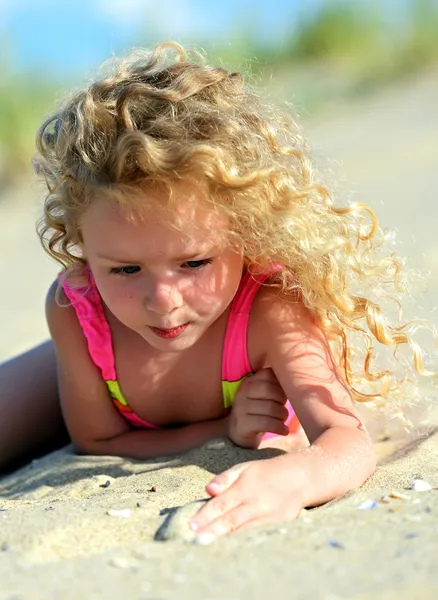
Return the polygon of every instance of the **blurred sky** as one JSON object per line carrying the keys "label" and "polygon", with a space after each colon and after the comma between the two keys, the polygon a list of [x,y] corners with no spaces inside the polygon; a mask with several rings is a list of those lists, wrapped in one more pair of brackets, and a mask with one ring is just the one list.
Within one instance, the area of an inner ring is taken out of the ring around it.
{"label": "blurred sky", "polygon": [[[332,0],[220,0],[214,3],[207,0],[0,0],[0,42],[1,62],[14,70],[36,69],[41,76],[47,75],[63,78],[85,73],[89,68],[94,69],[102,60],[133,45],[149,45],[161,39],[172,39],[204,45],[212,41],[218,44],[233,43],[240,37],[251,34],[262,43],[278,45],[288,36],[302,14]],[[406,0],[354,0],[372,8],[378,3],[396,18]]]}

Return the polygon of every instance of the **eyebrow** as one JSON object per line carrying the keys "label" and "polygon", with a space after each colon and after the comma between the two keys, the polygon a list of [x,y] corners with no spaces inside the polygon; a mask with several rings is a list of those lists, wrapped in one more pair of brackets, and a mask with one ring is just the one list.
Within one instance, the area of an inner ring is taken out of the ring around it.
{"label": "eyebrow", "polygon": [[[175,262],[183,262],[196,257],[203,256],[204,258],[217,250],[216,246],[215,246],[204,249],[200,252],[192,252],[169,259]],[[97,253],[96,256],[99,258],[112,262],[128,265],[139,264],[137,263],[142,261],[123,260],[119,258],[112,257],[104,254]]]}
{"label": "eyebrow", "polygon": [[122,260],[118,258],[111,257],[103,254],[98,253],[95,255],[99,258],[106,260],[110,262],[116,262],[122,264],[134,264],[135,261],[126,260]]}

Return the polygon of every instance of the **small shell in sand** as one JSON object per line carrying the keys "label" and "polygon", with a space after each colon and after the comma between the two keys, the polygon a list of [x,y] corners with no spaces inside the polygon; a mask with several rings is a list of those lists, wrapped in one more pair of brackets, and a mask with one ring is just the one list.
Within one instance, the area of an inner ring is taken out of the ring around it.
{"label": "small shell in sand", "polygon": [[389,494],[389,496],[390,498],[402,500],[408,500],[412,499],[407,495],[399,492],[393,491]]}
{"label": "small shell in sand", "polygon": [[107,512],[108,515],[116,517],[126,518],[130,518],[131,516],[132,510],[129,508],[124,508],[120,509],[109,509]]}
{"label": "small shell in sand", "polygon": [[411,483],[411,489],[414,491],[418,492],[429,491],[433,489],[431,485],[427,482],[421,479],[413,479]]}
{"label": "small shell in sand", "polygon": [[358,505],[357,508],[359,510],[363,510],[374,509],[378,506],[377,502],[373,499],[369,498]]}

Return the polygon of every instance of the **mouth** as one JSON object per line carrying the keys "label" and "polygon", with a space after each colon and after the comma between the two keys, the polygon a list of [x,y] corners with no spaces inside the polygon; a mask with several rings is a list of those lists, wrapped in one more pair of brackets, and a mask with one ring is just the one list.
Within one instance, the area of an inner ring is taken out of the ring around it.
{"label": "mouth", "polygon": [[170,339],[178,337],[186,330],[190,323],[185,323],[185,324],[169,329],[162,329],[150,326],[151,331],[159,337],[166,339]]}

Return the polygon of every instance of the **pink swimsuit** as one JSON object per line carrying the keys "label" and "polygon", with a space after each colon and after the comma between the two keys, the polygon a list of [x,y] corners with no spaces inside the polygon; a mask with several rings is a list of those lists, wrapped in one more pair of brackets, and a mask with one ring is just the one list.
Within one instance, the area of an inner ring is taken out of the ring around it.
{"label": "pink swimsuit", "polygon": [[[100,369],[102,377],[107,385],[110,397],[122,416],[137,428],[149,428],[158,429],[158,427],[142,419],[132,411],[124,397],[118,382],[110,328],[104,313],[102,302],[91,272],[88,268],[88,285],[80,288],[71,287],[65,278],[62,282],[62,287],[75,310],[77,317],[87,341],[89,354],[94,364]],[[249,362],[247,348],[247,333],[252,302],[259,288],[268,275],[259,275],[256,281],[250,273],[244,273],[238,290],[232,302],[226,330],[222,361],[222,388],[225,414],[231,409],[235,395],[242,381],[253,372]],[[292,432],[298,428],[293,410],[288,401],[287,406],[289,414],[286,423]],[[266,433],[264,439],[274,436]]]}

